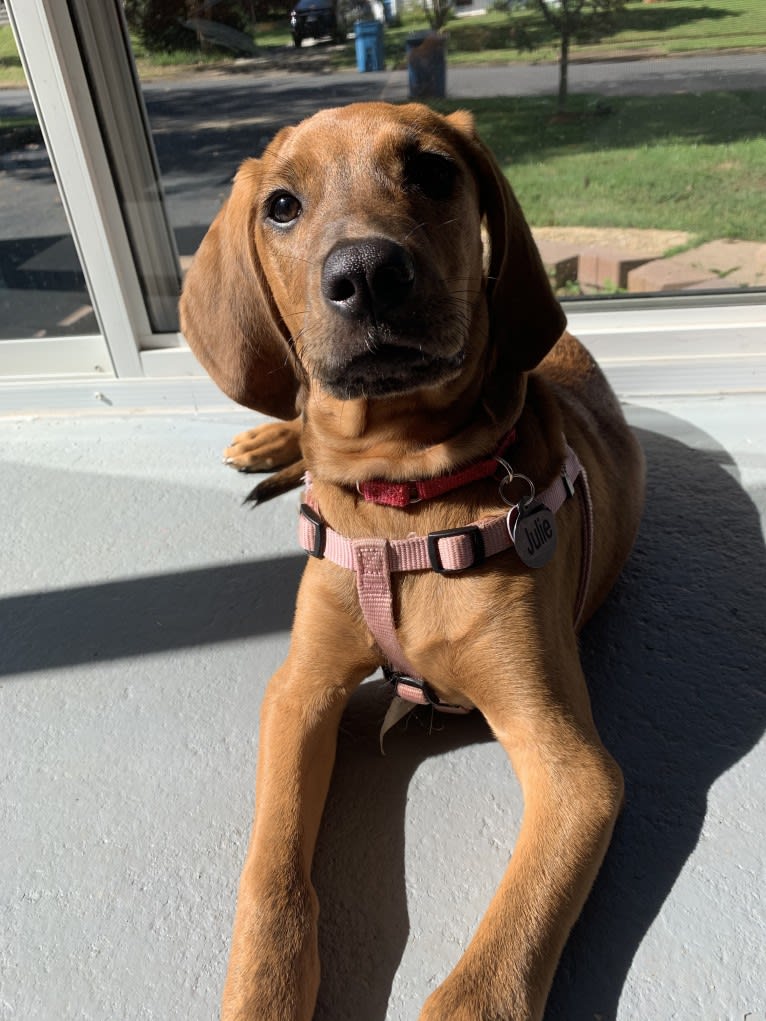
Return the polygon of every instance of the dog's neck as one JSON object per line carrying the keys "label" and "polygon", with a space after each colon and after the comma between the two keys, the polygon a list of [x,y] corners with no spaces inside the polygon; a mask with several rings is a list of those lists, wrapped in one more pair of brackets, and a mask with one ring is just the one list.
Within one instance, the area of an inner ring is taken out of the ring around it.
{"label": "dog's neck", "polygon": [[345,486],[353,486],[362,479],[426,479],[450,473],[458,467],[492,454],[520,416],[526,392],[526,375],[520,374],[509,382],[501,412],[485,405],[480,388],[468,387],[450,401],[443,391],[425,389],[397,398],[339,401],[320,394],[309,395],[304,411],[303,451],[306,462],[315,478]]}
{"label": "dog's neck", "polygon": [[476,482],[495,476],[500,466],[506,464],[505,456],[516,440],[516,428],[507,434],[491,456],[476,460],[464,467],[432,478],[418,479],[403,481],[392,481],[387,479],[359,480],[356,484],[356,489],[364,501],[382,506],[405,507],[438,497]]}

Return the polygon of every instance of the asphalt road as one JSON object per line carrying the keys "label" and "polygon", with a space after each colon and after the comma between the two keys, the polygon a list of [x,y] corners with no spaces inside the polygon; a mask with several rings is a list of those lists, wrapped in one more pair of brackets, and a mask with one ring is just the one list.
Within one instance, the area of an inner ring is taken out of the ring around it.
{"label": "asphalt road", "polygon": [[[599,61],[571,61],[569,68],[569,86],[572,93],[595,93],[609,95],[656,95],[689,92],[701,93],[725,89],[766,89],[766,52],[682,57]],[[236,92],[244,81],[258,84],[256,103],[278,97],[286,103],[296,102],[300,106],[312,97],[312,107],[328,106],[335,96],[339,103],[350,98],[398,100],[407,98],[407,76],[405,71],[374,72],[362,75],[355,71],[332,73],[290,73],[286,71],[256,72],[249,74],[203,74],[183,79],[182,86],[186,92],[202,91],[213,97],[219,90]],[[447,86],[451,98],[472,98],[492,96],[530,96],[555,94],[558,87],[558,63],[542,63],[533,65],[515,64],[487,67],[448,67]],[[176,81],[147,83],[143,88],[148,103],[160,102],[163,93],[174,91],[182,82]],[[284,65],[287,69],[292,51],[287,50]]]}
{"label": "asphalt road", "polygon": [[[182,254],[192,252],[229,188],[232,173],[243,158],[258,154],[279,126],[299,120],[322,107],[376,99],[398,101],[408,98],[407,72],[292,73],[249,69],[237,72],[210,73],[146,83],[144,94],[163,178],[169,212]],[[80,318],[67,327],[68,316],[88,303],[84,282],[77,268],[64,214],[44,147],[33,147],[0,154],[0,338],[34,333],[43,315],[47,334],[95,330],[95,321]],[[569,76],[570,92],[603,95],[658,95],[740,89],[766,91],[766,52],[642,60],[571,63]],[[555,63],[484,68],[448,67],[447,84],[449,97],[466,99],[488,96],[531,96],[556,94],[559,68]],[[28,90],[0,90],[0,116],[29,114],[33,109]],[[285,53],[285,66],[294,52]]]}

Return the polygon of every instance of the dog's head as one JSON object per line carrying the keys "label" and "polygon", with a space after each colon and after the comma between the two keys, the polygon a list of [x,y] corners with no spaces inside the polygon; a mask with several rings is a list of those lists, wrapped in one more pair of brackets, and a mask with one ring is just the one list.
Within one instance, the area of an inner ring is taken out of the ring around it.
{"label": "dog's head", "polygon": [[[492,155],[475,135],[472,118],[463,112],[444,117],[420,105],[395,106],[373,103],[325,111],[278,134],[260,159],[245,162],[237,174],[231,196],[211,226],[189,270],[181,301],[181,327],[194,352],[221,389],[237,402],[278,417],[292,418],[308,392],[336,399],[380,398],[440,387],[454,387],[481,374],[488,391],[497,391],[510,376],[534,368],[561,335],[565,322],[518,203]],[[482,251],[482,223],[489,234],[489,254]]]}

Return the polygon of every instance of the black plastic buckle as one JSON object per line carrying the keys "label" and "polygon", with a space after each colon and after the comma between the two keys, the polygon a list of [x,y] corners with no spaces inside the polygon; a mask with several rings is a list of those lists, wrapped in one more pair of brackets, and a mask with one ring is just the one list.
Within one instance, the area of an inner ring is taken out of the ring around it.
{"label": "black plastic buckle", "polygon": [[325,526],[324,522],[317,512],[308,504],[302,503],[300,507],[300,513],[310,522],[314,525],[314,534],[313,547],[305,551],[310,555],[320,559],[324,557],[325,537]]}
{"label": "black plastic buckle", "polygon": [[[479,565],[485,561],[485,546],[481,530],[475,525],[470,525],[462,528],[432,532],[427,535],[427,546],[430,565],[435,572],[441,574],[453,574]],[[451,569],[445,568],[441,560],[438,544],[439,539],[464,536],[469,539],[473,555],[473,562],[465,568]]]}

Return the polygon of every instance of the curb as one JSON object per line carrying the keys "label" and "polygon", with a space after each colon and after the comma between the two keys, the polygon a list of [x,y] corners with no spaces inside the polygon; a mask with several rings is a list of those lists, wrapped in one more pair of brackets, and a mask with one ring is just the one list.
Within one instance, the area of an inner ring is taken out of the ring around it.
{"label": "curb", "polygon": [[578,228],[571,228],[569,240],[545,238],[545,228],[534,230],[535,240],[552,283],[557,291],[571,294],[573,288],[578,288],[582,294],[612,293],[617,290],[634,294],[692,290],[734,290],[766,287],[766,243],[723,239],[705,242],[673,256],[664,253],[678,247],[678,241],[669,240],[664,246],[647,231],[647,244],[641,244],[640,231],[636,231],[637,241],[633,246],[609,244],[610,229],[605,230],[605,243],[595,244],[588,237],[594,231],[583,228],[583,236],[578,240]]}

